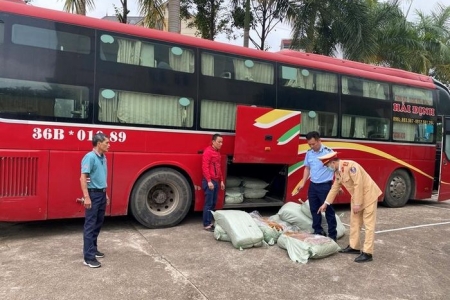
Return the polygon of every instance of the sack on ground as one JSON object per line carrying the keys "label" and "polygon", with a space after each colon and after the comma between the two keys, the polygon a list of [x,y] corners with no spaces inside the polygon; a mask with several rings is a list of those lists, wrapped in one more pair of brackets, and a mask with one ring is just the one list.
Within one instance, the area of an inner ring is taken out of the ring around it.
{"label": "sack on ground", "polygon": [[251,216],[247,213],[243,211],[237,210],[218,210],[212,213],[214,218],[217,224],[222,227],[227,234],[229,236],[234,247],[241,250],[245,248],[255,247],[259,247],[263,245],[263,234],[256,223]]}
{"label": "sack on ground", "polygon": [[302,263],[306,263],[309,258],[323,258],[338,252],[340,249],[339,245],[330,238],[319,235],[312,234],[304,232],[284,232],[279,238],[277,243],[281,248],[286,249],[291,260]]}
{"label": "sack on ground", "polygon": [[220,225],[216,224],[215,226],[214,233],[214,238],[217,240],[231,242],[231,240],[227,233],[225,231]]}
{"label": "sack on ground", "polygon": [[[346,228],[345,227],[340,219],[340,218],[336,213],[336,218],[337,226],[336,231],[337,229],[337,237],[338,239],[345,235]],[[305,201],[301,206],[301,208],[302,212],[310,218],[312,218],[310,208],[309,201]],[[328,224],[327,222],[325,213],[322,213],[322,222],[321,224],[324,231],[328,233]]]}
{"label": "sack on ground", "polygon": [[273,221],[269,220],[269,218],[265,218],[260,215],[258,211],[254,211],[249,214],[253,218],[260,229],[263,232],[264,240],[268,245],[274,245],[283,231],[283,225]]}
{"label": "sack on ground", "polygon": [[301,230],[307,232],[313,232],[312,225],[312,219],[308,217],[301,211],[301,206],[305,204],[300,204],[292,202],[288,202],[282,206],[277,214],[280,216],[280,219],[291,224],[297,226]]}

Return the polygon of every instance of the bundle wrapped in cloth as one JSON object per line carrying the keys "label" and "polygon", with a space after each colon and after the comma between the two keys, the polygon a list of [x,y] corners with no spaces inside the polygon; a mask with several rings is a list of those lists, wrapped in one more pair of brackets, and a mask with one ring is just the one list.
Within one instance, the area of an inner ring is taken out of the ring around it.
{"label": "bundle wrapped in cloth", "polygon": [[282,234],[278,239],[277,243],[282,249],[286,249],[291,260],[301,263],[307,263],[309,258],[323,258],[338,252],[340,249],[339,245],[330,238],[305,232],[291,232],[289,231]]}

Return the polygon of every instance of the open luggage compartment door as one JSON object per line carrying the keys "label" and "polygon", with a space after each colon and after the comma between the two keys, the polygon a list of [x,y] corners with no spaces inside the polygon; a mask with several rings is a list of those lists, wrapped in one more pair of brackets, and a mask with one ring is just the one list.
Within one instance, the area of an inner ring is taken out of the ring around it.
{"label": "open luggage compartment door", "polygon": [[301,115],[300,111],[296,111],[248,106],[237,106],[235,146],[233,162],[238,163],[258,163],[281,164],[288,164],[296,162],[298,151]]}

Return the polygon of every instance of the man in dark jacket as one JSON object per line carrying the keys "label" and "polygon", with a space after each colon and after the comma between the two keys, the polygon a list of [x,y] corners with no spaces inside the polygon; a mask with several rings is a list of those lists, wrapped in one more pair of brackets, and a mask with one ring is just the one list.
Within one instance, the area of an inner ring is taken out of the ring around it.
{"label": "man in dark jacket", "polygon": [[205,230],[210,231],[214,231],[214,227],[212,221],[212,216],[211,212],[215,207],[216,205],[219,187],[223,190],[225,189],[221,167],[221,156],[219,151],[222,146],[223,142],[222,136],[218,134],[214,134],[212,137],[212,145],[207,147],[203,152],[202,163],[202,174],[203,172],[202,188],[205,194],[205,199],[203,211],[203,225]]}

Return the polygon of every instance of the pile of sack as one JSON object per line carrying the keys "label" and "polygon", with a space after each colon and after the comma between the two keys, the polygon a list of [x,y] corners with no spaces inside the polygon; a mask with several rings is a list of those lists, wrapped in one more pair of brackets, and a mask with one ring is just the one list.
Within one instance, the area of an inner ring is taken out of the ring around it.
{"label": "pile of sack", "polygon": [[264,198],[268,190],[264,189],[270,184],[263,180],[255,178],[245,177],[227,176],[225,184],[225,204],[233,204],[242,203],[244,200],[244,198],[249,199],[259,199]]}
{"label": "pile of sack", "polygon": [[[218,240],[231,242],[234,247],[241,250],[253,247],[260,247],[264,245],[272,245],[277,244],[281,248],[287,250],[289,256],[291,260],[301,263],[306,263],[309,258],[324,258],[337,252],[341,249],[338,244],[330,238],[319,235],[312,234],[312,218],[309,209],[308,201],[303,204],[290,202],[285,204],[276,215],[266,218],[263,217],[256,211],[249,213],[239,210],[218,210],[212,213],[215,220],[214,238]],[[345,233],[345,228],[338,215],[336,215],[338,238],[342,237]],[[323,214],[323,226],[325,231],[327,231],[325,216]]]}

